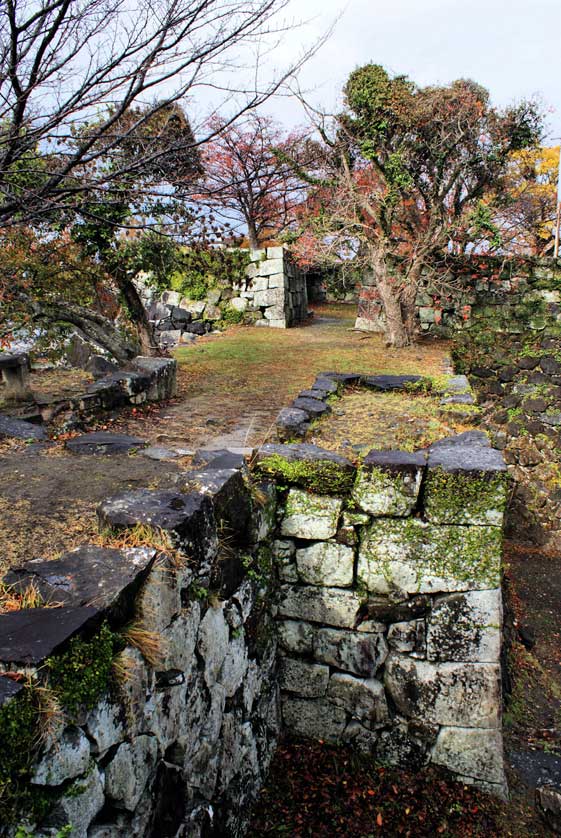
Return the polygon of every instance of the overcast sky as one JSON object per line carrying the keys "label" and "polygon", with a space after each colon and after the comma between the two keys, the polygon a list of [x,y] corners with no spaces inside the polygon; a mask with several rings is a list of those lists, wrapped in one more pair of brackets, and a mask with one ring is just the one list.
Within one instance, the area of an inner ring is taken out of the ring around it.
{"label": "overcast sky", "polygon": [[[549,111],[548,118],[551,137],[561,137],[561,0],[348,0],[347,4],[334,0],[291,0],[290,10],[294,17],[315,19],[290,39],[295,53],[301,43],[318,35],[342,12],[342,17],[329,41],[301,72],[302,86],[314,89],[313,98],[327,108],[334,108],[344,81],[354,68],[369,62],[379,63],[394,73],[404,73],[420,85],[444,83],[463,77],[471,78],[489,88],[494,104],[506,105],[520,98],[540,95]],[[304,121],[296,104],[281,100],[270,103],[267,109],[288,125]]]}

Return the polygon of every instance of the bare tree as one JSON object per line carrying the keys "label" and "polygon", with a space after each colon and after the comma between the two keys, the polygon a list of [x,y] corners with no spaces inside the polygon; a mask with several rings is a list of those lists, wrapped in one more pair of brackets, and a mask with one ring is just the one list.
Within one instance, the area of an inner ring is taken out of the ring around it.
{"label": "bare tree", "polygon": [[[165,152],[165,143],[138,144],[139,154],[118,153],[132,137],[139,137],[155,115],[179,100],[190,106],[201,87],[213,92],[228,90],[228,114],[223,121],[226,126],[271,95],[297,67],[291,66],[261,84],[258,55],[249,74],[248,49],[262,50],[284,32],[277,16],[289,0],[4,0],[0,7],[0,226],[48,217],[54,211],[101,190],[110,198],[112,187],[137,171],[157,170],[157,161]],[[189,146],[204,143],[215,134],[216,129],[193,125],[193,132],[183,133],[183,142]],[[111,156],[110,168],[102,163]]]}

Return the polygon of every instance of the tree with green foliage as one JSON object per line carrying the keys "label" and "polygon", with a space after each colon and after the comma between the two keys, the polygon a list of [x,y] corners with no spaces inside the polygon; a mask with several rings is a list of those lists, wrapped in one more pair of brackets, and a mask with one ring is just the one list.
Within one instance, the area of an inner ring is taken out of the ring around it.
{"label": "tree with green foliage", "polygon": [[487,203],[498,189],[513,152],[533,146],[539,140],[543,121],[535,102],[524,102],[501,111],[491,105],[487,90],[470,80],[458,80],[449,85],[420,87],[404,76],[390,76],[383,67],[371,63],[352,72],[344,88],[345,110],[331,119],[314,115],[324,154],[321,172],[307,176],[313,188],[302,220],[304,233],[296,249],[303,259],[312,252],[322,254],[327,264],[351,260],[369,273],[383,305],[388,343],[399,348],[413,342],[416,332],[415,299],[423,276],[436,271],[437,262],[460,241],[476,242],[483,214],[477,211],[483,196]]}

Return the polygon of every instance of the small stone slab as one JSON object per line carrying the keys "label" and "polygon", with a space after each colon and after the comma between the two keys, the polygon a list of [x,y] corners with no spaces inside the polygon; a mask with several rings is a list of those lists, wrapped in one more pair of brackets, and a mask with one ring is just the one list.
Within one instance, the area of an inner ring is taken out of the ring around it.
{"label": "small stone slab", "polygon": [[65,446],[72,453],[84,455],[113,455],[127,453],[134,449],[145,448],[148,444],[146,441],[136,437],[103,431],[84,434],[66,441]]}
{"label": "small stone slab", "polygon": [[258,474],[280,480],[284,483],[313,489],[319,494],[345,494],[350,490],[356,473],[356,468],[349,460],[333,452],[311,444],[303,443],[296,443],[284,445],[265,444],[257,452],[254,462],[254,470]]}
{"label": "small stone slab", "polygon": [[376,375],[374,376],[367,376],[363,378],[362,384],[370,389],[385,391],[401,390],[406,389],[406,385],[416,383],[422,381],[423,377],[416,375]]}
{"label": "small stone slab", "polygon": [[323,414],[331,412],[330,406],[318,399],[312,398],[302,398],[298,397],[293,401],[292,406],[295,409],[304,411],[310,418],[315,418],[323,415]]}
{"label": "small stone slab", "polygon": [[247,546],[250,530],[251,502],[249,493],[240,468],[219,469],[213,468],[188,473],[181,478],[180,487],[183,492],[199,492],[211,498],[218,526],[226,529],[229,537],[233,537],[238,546]]}
{"label": "small stone slab", "polygon": [[348,373],[326,372],[318,373],[317,379],[321,379],[326,378],[336,382],[339,382],[345,385],[362,383],[363,375],[358,373]]}
{"label": "small stone slab", "polygon": [[426,452],[386,451],[371,451],[364,460],[362,467],[359,471],[353,493],[353,498],[364,511],[377,516],[405,516],[411,513],[417,502],[425,468]]}
{"label": "small stone slab", "polygon": [[474,405],[476,402],[474,396],[469,393],[462,393],[443,397],[440,401],[440,405],[455,404],[459,404]]}
{"label": "small stone slab", "polygon": [[192,459],[192,466],[203,467],[205,471],[212,470],[237,469],[243,470],[247,467],[246,456],[252,456],[253,449],[243,449],[243,451],[237,451],[233,449],[224,448],[220,449],[198,449],[195,453]]}
{"label": "small stone slab", "polygon": [[119,550],[90,545],[85,545],[67,553],[55,561],[34,560],[9,571],[3,579],[4,584],[12,585],[18,590],[23,590],[31,584],[35,585],[45,603],[61,603],[68,606],[91,606],[100,611],[125,611],[125,601],[131,606],[134,595],[147,575],[157,555],[155,548],[145,547]]}
{"label": "small stone slab", "polygon": [[318,390],[332,394],[337,393],[338,389],[336,381],[331,378],[324,377],[318,376],[312,386],[312,391]]}
{"label": "small stone slab", "polygon": [[437,468],[452,474],[471,474],[476,476],[485,475],[489,478],[497,473],[506,472],[507,468],[503,456],[499,450],[489,447],[467,444],[469,445],[458,444],[440,448],[432,446],[429,450],[428,461],[429,470]]}
{"label": "small stone slab", "polygon": [[216,527],[212,503],[209,497],[193,492],[187,494],[168,490],[157,490],[141,489],[134,491],[121,493],[103,501],[97,509],[98,518],[101,526],[119,530],[133,527],[139,523],[168,531],[180,547],[197,562],[206,561],[216,548]]}
{"label": "small stone slab", "polygon": [[29,356],[25,353],[0,353],[0,370],[11,369],[16,369],[20,367],[29,368]]}
{"label": "small stone slab", "polygon": [[12,438],[24,440],[32,439],[38,441],[42,441],[47,439],[47,435],[43,427],[28,422],[0,414],[0,439],[5,438]]}
{"label": "small stone slab", "polygon": [[294,408],[283,408],[277,416],[276,423],[277,433],[281,441],[287,439],[294,437],[304,438],[308,429],[309,425],[309,414],[303,410]]}
{"label": "small stone slab", "polygon": [[161,446],[150,446],[142,450],[142,455],[150,459],[157,461],[165,461],[180,458],[181,454],[176,450],[169,449]]}
{"label": "small stone slab", "polygon": [[490,447],[490,442],[488,436],[482,431],[472,430],[441,439],[432,444],[429,450],[432,452],[438,450],[449,448],[464,447]]}
{"label": "small stone slab", "polygon": [[298,398],[301,399],[309,399],[307,398],[315,399],[321,401],[325,401],[330,394],[329,391],[317,388],[315,389],[306,389],[300,392]]}
{"label": "small stone slab", "polygon": [[98,615],[98,609],[91,607],[64,607],[60,608],[43,608],[27,609],[0,615],[0,664],[38,665],[58,650],[77,633],[90,627]]}
{"label": "small stone slab", "polygon": [[16,681],[5,675],[0,675],[0,708],[2,707],[21,693],[24,688],[24,684],[22,682]]}

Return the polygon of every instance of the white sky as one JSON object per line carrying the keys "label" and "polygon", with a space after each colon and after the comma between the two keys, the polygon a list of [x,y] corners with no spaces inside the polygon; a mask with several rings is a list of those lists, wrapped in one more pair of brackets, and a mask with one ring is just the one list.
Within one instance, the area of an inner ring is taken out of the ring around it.
{"label": "white sky", "polygon": [[[468,77],[489,88],[494,104],[506,105],[518,99],[539,94],[547,108],[551,138],[561,136],[561,0],[348,0],[347,4],[334,0],[291,0],[290,13],[296,18],[313,19],[290,39],[281,53],[282,62],[288,62],[292,48],[297,54],[300,44],[313,41],[343,11],[342,17],[329,41],[301,72],[301,86],[314,90],[311,99],[328,109],[334,109],[343,84],[353,68],[372,61],[381,64],[394,73],[403,73],[421,85],[447,83],[457,78]],[[304,122],[299,104],[281,99],[269,103],[266,110],[289,126]]]}

